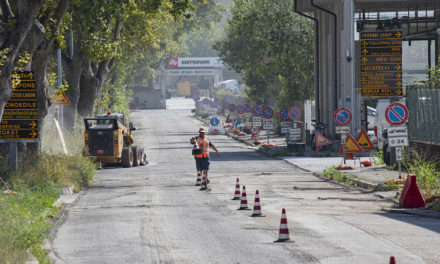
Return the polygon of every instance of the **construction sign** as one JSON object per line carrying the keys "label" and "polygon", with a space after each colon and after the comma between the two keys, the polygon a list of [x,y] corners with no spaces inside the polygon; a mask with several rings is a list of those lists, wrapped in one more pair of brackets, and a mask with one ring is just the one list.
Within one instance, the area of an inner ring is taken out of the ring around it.
{"label": "construction sign", "polygon": [[326,145],[328,145],[332,143],[331,141],[318,132],[315,132],[315,134],[316,146],[319,147]]}
{"label": "construction sign", "polygon": [[70,102],[67,97],[65,93],[63,92],[59,93],[61,94],[57,94],[53,96],[52,103],[56,105],[70,105]]}
{"label": "construction sign", "polygon": [[374,150],[374,147],[368,135],[364,129],[362,129],[358,136],[357,135],[356,141],[363,150]]}
{"label": "construction sign", "polygon": [[[352,134],[348,134],[346,138],[345,147],[345,153],[362,153],[363,151],[362,147],[357,143],[351,135]],[[338,153],[340,154],[344,154],[343,153],[342,144]]]}

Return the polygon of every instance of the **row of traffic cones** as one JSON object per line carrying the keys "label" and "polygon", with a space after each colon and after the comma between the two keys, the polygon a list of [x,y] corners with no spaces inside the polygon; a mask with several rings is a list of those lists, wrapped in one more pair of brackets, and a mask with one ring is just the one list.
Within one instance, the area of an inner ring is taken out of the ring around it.
{"label": "row of traffic cones", "polygon": [[[287,242],[291,241],[290,238],[285,208],[282,209],[278,240],[274,242]],[[236,180],[236,185],[233,200],[240,200],[240,206],[238,210],[249,210],[247,200],[246,187],[244,186],[242,187],[241,198],[240,195],[240,188],[239,177]],[[259,190],[256,190],[255,199],[252,217],[260,217],[264,216],[261,211],[260,199],[259,194]],[[198,171],[196,186],[202,186],[201,189],[204,188],[206,189],[206,184],[205,177],[201,177],[201,173]],[[389,264],[396,264],[395,256],[391,256]]]}

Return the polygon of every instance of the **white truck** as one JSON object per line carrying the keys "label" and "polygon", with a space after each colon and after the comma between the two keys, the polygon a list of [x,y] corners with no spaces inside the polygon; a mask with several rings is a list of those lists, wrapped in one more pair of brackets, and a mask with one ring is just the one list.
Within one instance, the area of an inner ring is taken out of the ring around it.
{"label": "white truck", "polygon": [[221,88],[222,89],[231,91],[233,93],[240,93],[239,84],[238,86],[238,81],[234,79],[230,79],[232,80],[226,80],[218,83],[217,85],[217,89]]}

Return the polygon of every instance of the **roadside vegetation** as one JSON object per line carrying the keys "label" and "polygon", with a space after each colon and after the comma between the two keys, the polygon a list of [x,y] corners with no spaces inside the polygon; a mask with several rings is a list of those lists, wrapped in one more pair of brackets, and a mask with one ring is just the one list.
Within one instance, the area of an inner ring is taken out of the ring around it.
{"label": "roadside vegetation", "polygon": [[[40,263],[48,263],[46,253],[43,249],[43,241],[52,224],[52,220],[58,216],[59,209],[52,205],[60,196],[63,187],[73,186],[75,191],[79,191],[81,187],[88,186],[92,181],[97,167],[91,159],[81,155],[83,144],[83,133],[80,128],[65,134],[68,155],[63,153],[60,140],[55,132],[54,124],[48,121],[44,129],[42,140],[42,154],[28,156],[20,162],[19,169],[14,172],[7,172],[7,158],[0,159],[2,173],[1,174],[12,194],[0,194],[0,243],[0,263],[24,263],[28,258],[30,253],[36,257]],[[0,186],[3,193],[5,186]]]}

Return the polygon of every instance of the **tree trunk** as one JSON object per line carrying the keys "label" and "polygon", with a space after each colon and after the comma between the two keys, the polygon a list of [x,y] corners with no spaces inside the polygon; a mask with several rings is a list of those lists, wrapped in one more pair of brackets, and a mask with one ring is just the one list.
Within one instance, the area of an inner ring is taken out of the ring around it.
{"label": "tree trunk", "polygon": [[[18,13],[15,17],[16,20],[14,29],[7,31],[6,36],[0,39],[1,43],[0,51],[8,49],[7,55],[7,59],[3,62],[3,66],[0,67],[0,120],[2,116],[5,104],[12,94],[12,89],[10,80],[10,76],[14,68],[14,62],[30,29],[36,18],[42,4],[42,0],[20,0],[18,3],[19,8]],[[0,12],[1,11],[3,15],[11,11],[5,10],[6,2],[2,4]],[[8,18],[6,21],[1,21],[5,24],[11,22]]]}
{"label": "tree trunk", "polygon": [[79,49],[78,39],[75,43],[75,51],[73,58],[69,60],[65,58],[63,65],[68,81],[69,87],[66,94],[70,102],[70,105],[64,107],[63,113],[64,121],[64,127],[69,130],[73,129],[75,124],[76,119],[77,107],[79,99],[80,93],[80,85],[81,75],[83,71],[83,67],[85,59],[85,57]]}
{"label": "tree trunk", "polygon": [[109,71],[109,65],[112,65],[113,60],[107,60],[99,64],[97,69],[96,74],[93,74],[91,63],[89,65],[83,72],[81,76],[80,92],[80,96],[78,106],[78,113],[84,117],[93,115],[95,103],[97,98],[101,91],[102,86]]}

